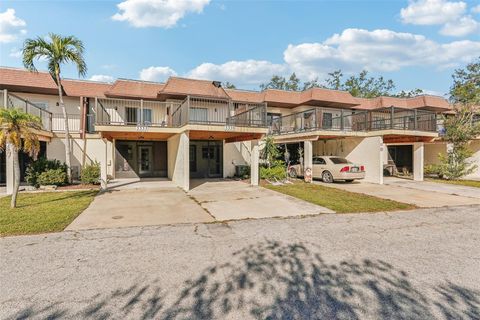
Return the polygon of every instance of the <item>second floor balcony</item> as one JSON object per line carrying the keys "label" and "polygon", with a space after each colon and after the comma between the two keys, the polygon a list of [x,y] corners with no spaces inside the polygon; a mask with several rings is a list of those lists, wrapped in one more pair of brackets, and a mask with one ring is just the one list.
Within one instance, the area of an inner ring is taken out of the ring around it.
{"label": "second floor balcony", "polygon": [[227,100],[203,98],[204,97],[189,97],[180,102],[172,101],[157,101],[99,98],[95,98],[95,120],[94,122],[96,126],[130,126],[176,128],[182,127],[186,125],[201,125],[235,127],[267,127],[266,104],[256,104],[237,102]]}
{"label": "second floor balcony", "polygon": [[[269,129],[272,134],[277,135],[296,133],[311,131],[337,131],[350,132],[392,130],[404,130],[432,132],[437,132],[437,113],[424,110],[397,108],[393,107],[373,110],[340,110],[334,113],[330,109],[314,108],[305,111],[292,114],[273,119]],[[336,116],[331,116],[334,114],[340,114]]]}

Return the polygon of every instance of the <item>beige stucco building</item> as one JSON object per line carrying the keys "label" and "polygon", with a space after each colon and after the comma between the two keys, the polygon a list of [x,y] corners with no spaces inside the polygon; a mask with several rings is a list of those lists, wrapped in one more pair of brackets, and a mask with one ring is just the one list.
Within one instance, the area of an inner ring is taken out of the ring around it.
{"label": "beige stucco building", "polygon": [[[172,77],[164,83],[119,79],[112,84],[98,82],[67,79],[63,81],[64,100],[67,109],[72,151],[72,170],[77,177],[84,165],[96,161],[101,164],[102,186],[106,187],[108,179],[132,177],[164,177],[170,179],[183,189],[188,190],[192,178],[217,178],[234,176],[237,165],[251,165],[251,184],[258,184],[258,168],[261,139],[270,133],[282,147],[301,146],[304,152],[305,167],[312,166],[312,155],[338,155],[366,165],[366,181],[382,183],[385,170],[391,165],[411,171],[415,180],[422,180],[424,163],[436,163],[438,153],[447,150],[437,131],[437,123],[442,113],[450,109],[448,102],[441,97],[423,96],[407,99],[383,97],[372,99],[357,99],[347,92],[315,88],[301,92],[293,92],[277,90],[251,91],[224,89],[219,82]],[[63,114],[58,102],[56,85],[47,72],[32,73],[21,69],[0,68],[0,94],[1,108],[20,108],[41,117],[44,129],[39,135],[42,142],[42,156],[65,161],[65,132]],[[11,162],[3,151],[0,160],[0,183],[7,183],[7,192],[11,191]],[[475,160],[480,161],[480,142],[473,140],[472,145],[477,151]],[[480,172],[476,172],[472,177],[480,177]],[[22,162],[23,170],[28,159]]]}

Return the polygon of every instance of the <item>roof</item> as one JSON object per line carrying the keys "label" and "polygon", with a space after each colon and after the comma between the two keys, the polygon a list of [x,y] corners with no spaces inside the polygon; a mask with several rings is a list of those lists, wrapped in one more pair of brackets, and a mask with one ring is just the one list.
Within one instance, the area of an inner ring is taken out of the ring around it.
{"label": "roof", "polygon": [[[52,94],[58,94],[58,89],[56,83],[48,72],[41,71],[33,72],[23,69],[0,67],[0,87],[9,90],[21,92]],[[65,95],[74,97],[87,96],[104,96],[105,90],[109,88],[112,84],[101,82],[84,80],[62,79],[62,84]]]}
{"label": "roof", "polygon": [[159,91],[159,95],[164,96],[185,96],[190,95],[208,97],[224,99],[230,99],[224,88],[215,86],[213,81],[205,80],[200,80],[184,78],[176,77],[170,77],[163,88]]}
{"label": "roof", "polygon": [[358,104],[355,108],[358,109],[363,109],[370,110],[380,108],[384,108],[393,106],[401,108],[414,109],[418,108],[435,111],[447,110],[451,109],[451,107],[447,100],[441,97],[428,95],[421,95],[415,97],[409,98],[383,97],[385,96],[370,99],[364,98],[355,98]]}
{"label": "roof", "polygon": [[138,98],[153,99],[157,99],[158,92],[164,88],[164,84],[160,83],[143,81],[123,79],[120,79],[115,81],[113,85],[112,85],[106,90],[105,95],[112,97],[121,97]]}
{"label": "roof", "polygon": [[[177,77],[170,77],[166,83],[162,83],[127,79],[118,79],[113,84],[109,83],[85,80],[63,79],[62,83],[64,91],[67,96],[134,98],[139,99],[154,99],[163,100],[171,98],[182,98],[188,95],[204,97],[215,99],[231,99],[235,101],[258,103],[267,102],[270,106],[287,107],[291,108],[302,105],[364,109],[369,109],[383,108],[392,106],[413,109],[417,108],[436,111],[443,111],[452,109],[448,101],[439,96],[423,95],[410,98],[381,97],[370,99],[353,97],[348,91],[333,90],[321,88],[312,88],[303,92],[272,89],[267,89],[263,91],[253,91],[233,89],[225,89],[210,80],[200,80]],[[48,72],[30,72],[26,70],[17,68],[0,67],[0,89],[7,89],[12,91],[51,94],[57,94],[57,86]]]}

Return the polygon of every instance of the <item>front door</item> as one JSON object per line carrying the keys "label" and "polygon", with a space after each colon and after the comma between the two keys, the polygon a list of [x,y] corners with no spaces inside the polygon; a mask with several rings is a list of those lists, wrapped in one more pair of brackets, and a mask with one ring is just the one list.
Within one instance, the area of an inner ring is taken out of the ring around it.
{"label": "front door", "polygon": [[139,175],[144,176],[148,176],[152,174],[152,165],[153,167],[152,158],[152,146],[139,146],[138,151],[138,159]]}
{"label": "front door", "polygon": [[222,175],[222,145],[214,144],[216,145],[210,145],[209,148],[209,152],[211,153],[209,157],[208,166],[208,176],[211,177],[221,177]]}

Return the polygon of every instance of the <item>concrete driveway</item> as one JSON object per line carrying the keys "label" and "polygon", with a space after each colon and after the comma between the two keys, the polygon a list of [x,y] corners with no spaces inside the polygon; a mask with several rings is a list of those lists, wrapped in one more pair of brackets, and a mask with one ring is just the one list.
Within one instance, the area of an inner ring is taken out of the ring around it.
{"label": "concrete driveway", "polygon": [[192,189],[187,193],[193,198],[218,221],[245,219],[251,218],[286,217],[309,215],[324,213],[333,213],[332,210],[286,195],[260,187],[253,187],[246,183],[238,181],[226,181],[222,180],[214,181],[209,181],[201,180],[192,182]]}
{"label": "concrete driveway", "polygon": [[107,191],[97,196],[89,207],[66,228],[66,230],[125,227],[167,224],[211,222],[215,220],[183,191],[168,180],[147,179],[141,181],[137,179],[122,179],[112,183]]}
{"label": "concrete driveway", "polygon": [[376,184],[359,181],[352,183],[337,183],[327,184],[317,181],[314,182],[326,186],[369,195],[415,205],[419,207],[438,207],[480,204],[480,190],[477,188],[472,188],[460,186],[429,182],[421,182],[395,178],[386,178],[383,185]]}
{"label": "concrete driveway", "polygon": [[332,213],[331,210],[285,195],[259,187],[252,187],[244,182],[220,180],[211,181],[203,180],[193,180],[191,192],[186,193],[174,185],[172,181],[153,179],[122,179],[110,184],[108,191],[98,195],[89,207],[65,229],[73,230],[141,226],[186,223],[200,223],[254,218],[285,217],[309,215],[324,213]]}

